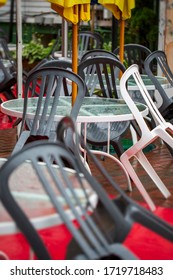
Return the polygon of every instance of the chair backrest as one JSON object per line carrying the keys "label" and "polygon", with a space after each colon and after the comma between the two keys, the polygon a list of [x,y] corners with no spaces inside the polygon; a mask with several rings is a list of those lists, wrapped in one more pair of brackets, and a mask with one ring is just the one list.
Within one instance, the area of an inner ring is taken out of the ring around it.
{"label": "chair backrest", "polygon": [[54,117],[57,112],[56,112],[60,94],[63,89],[64,83],[70,83],[74,82],[77,86],[78,92],[77,97],[75,103],[69,113],[67,109],[65,105],[65,109],[71,116],[74,120],[76,119],[81,105],[85,94],[85,85],[82,79],[76,74],[69,70],[61,68],[44,68],[36,70],[29,75],[26,81],[24,93],[24,105],[23,116],[22,120],[21,131],[23,130],[27,117],[27,113],[28,101],[29,97],[38,97],[37,109],[30,129],[30,135],[46,136],[50,137],[50,134],[54,132],[51,127],[55,125],[54,121]]}
{"label": "chair backrest", "polygon": [[38,66],[37,69],[49,67],[56,67],[66,69],[72,70],[72,62],[68,60],[67,61],[64,57],[64,59],[53,59],[45,61]]}
{"label": "chair backrest", "polygon": [[[97,224],[92,217],[97,201],[97,192],[107,214],[107,218],[113,223],[116,222],[117,231],[120,233],[122,228],[129,229],[131,225],[127,222],[125,223],[121,220],[122,214],[110,199],[100,185],[88,172],[81,161],[74,156],[62,143],[49,143],[45,141],[39,141],[28,145],[22,150],[11,157],[8,162],[4,164],[0,171],[0,175],[2,179],[0,187],[0,198],[3,204],[16,223],[18,227],[24,234],[39,259],[49,259],[50,257],[39,236],[35,228],[20,206],[18,201],[15,196],[15,185],[14,180],[10,180],[14,176],[15,172],[21,170],[23,164],[32,166],[32,172],[34,172],[37,180],[41,185],[40,194],[43,191],[47,194],[62,220],[72,234],[79,245],[81,250],[81,254],[87,259],[97,259],[109,256],[114,256],[114,258],[122,258],[121,249],[119,254],[119,246],[113,245],[114,238],[107,236],[107,229],[102,226],[102,217],[97,210]],[[134,255],[124,248],[123,253],[124,258],[128,259],[130,258],[135,259]],[[76,227],[72,220],[72,215],[79,225]],[[75,171],[71,171],[66,168],[67,164],[72,167]],[[21,173],[21,179],[25,187],[25,182]],[[123,233],[118,238],[122,239]]]}
{"label": "chair backrest", "polygon": [[80,60],[81,58],[86,51],[89,50],[100,48],[102,48],[103,43],[103,39],[99,33],[87,31],[83,31],[79,32],[79,39],[78,46],[79,44],[78,56]]}
{"label": "chair backrest", "polygon": [[[8,65],[4,65],[5,63],[9,63],[8,62],[4,62],[6,61],[0,59],[0,92],[7,91],[9,91],[12,85],[13,86],[16,83],[16,79],[15,75],[12,74],[14,73],[10,73],[10,70]],[[9,92],[9,94],[10,94],[12,98],[14,98],[13,94]]]}
{"label": "chair backrest", "polygon": [[11,58],[10,52],[8,46],[7,42],[4,38],[0,38],[0,56],[1,58],[10,60]]}
{"label": "chair backrest", "polygon": [[7,42],[7,37],[8,37],[5,31],[1,28],[0,29],[0,38],[4,38]]}
{"label": "chair backrest", "polygon": [[0,59],[1,65],[0,63],[1,71],[2,72],[3,72],[4,79],[2,82],[1,80],[0,89],[2,92],[5,88],[7,91],[10,87],[16,83],[16,66],[15,62],[12,57],[9,50],[7,42],[5,39],[6,38],[0,38]]}
{"label": "chair backrest", "polygon": [[145,69],[145,70],[147,74],[155,86],[162,100],[161,101],[161,105],[159,106],[159,110],[163,116],[169,120],[173,118],[173,102],[169,97],[157,78],[155,76],[156,73],[153,73],[152,65],[156,65],[157,69],[161,71],[163,76],[166,78],[171,88],[173,87],[173,74],[168,64],[167,59],[165,52],[158,50],[153,52],[145,59],[144,65]]}
{"label": "chair backrest", "polygon": [[106,50],[100,49],[92,49],[94,50],[90,50],[84,53],[84,54],[81,58],[80,62],[81,62],[89,58],[95,57],[98,56],[104,56],[113,58],[119,60],[118,56],[117,56],[112,52]]}
{"label": "chair backrest", "polygon": [[107,97],[111,97],[118,98],[118,94],[117,83],[119,83],[119,73],[120,71],[124,72],[126,68],[125,67],[122,63],[115,58],[112,58],[104,56],[97,56],[99,57],[95,57],[89,58],[81,62],[78,67],[78,73],[82,78],[85,82],[87,87],[88,95],[91,96],[97,92],[100,96]]}
{"label": "chair backrest", "polygon": [[[128,67],[133,64],[137,64],[139,67],[139,71],[142,75],[143,74],[145,73],[144,62],[145,59],[151,52],[148,48],[142,45],[138,44],[125,44],[124,47],[124,64]],[[119,55],[120,47],[118,47],[112,52],[115,53],[117,55]]]}
{"label": "chair backrest", "polygon": [[[99,48],[102,48],[103,42],[103,40],[100,34],[95,32],[85,31],[80,31],[78,37],[78,59],[80,60],[84,53],[88,50]],[[56,57],[56,51],[60,51],[59,47],[60,45],[59,40],[61,39],[58,39],[55,44],[52,50],[51,56],[54,57]],[[71,58],[72,56],[72,39],[71,37],[68,41],[68,57]]]}
{"label": "chair backrest", "polygon": [[134,116],[136,121],[138,124],[141,130],[142,135],[147,135],[149,131],[149,128],[144,118],[141,114],[139,110],[134,102],[131,97],[128,91],[126,86],[127,82],[130,77],[134,79],[139,89],[139,91],[145,102],[149,110],[149,112],[157,125],[160,124],[165,123],[165,121],[152,99],[143,82],[139,72],[138,66],[134,64],[135,65],[132,65],[126,70],[121,78],[120,83],[120,88],[121,94],[126,103]]}
{"label": "chair backrest", "polygon": [[[65,69],[73,71],[72,70],[72,62],[69,61],[65,59],[43,59],[41,62],[36,65],[36,67],[30,71],[28,75],[35,71],[35,70],[40,69],[52,67],[56,67]],[[70,96],[71,94],[71,85],[67,85],[67,84],[64,78],[63,85],[64,91],[61,92],[61,95]]]}
{"label": "chair backrest", "polygon": [[16,65],[15,61],[12,57],[10,51],[8,47],[7,41],[3,38],[0,38],[0,59],[2,59],[8,62],[9,65],[10,63],[9,68],[10,72],[12,73],[16,72]]}

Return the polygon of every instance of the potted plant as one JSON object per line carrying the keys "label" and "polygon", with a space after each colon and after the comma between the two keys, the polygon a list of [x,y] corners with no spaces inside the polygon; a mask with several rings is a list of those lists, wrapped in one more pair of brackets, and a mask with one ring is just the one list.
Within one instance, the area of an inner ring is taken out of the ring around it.
{"label": "potted plant", "polygon": [[[53,38],[46,48],[42,42],[41,38],[33,37],[33,39],[28,43],[24,44],[23,48],[22,53],[23,69],[28,72],[29,71],[40,61],[45,58],[49,55],[51,51],[55,40]],[[16,58],[16,53],[15,54],[14,52],[13,57]]]}
{"label": "potted plant", "polygon": [[27,71],[34,67],[39,61],[47,57],[50,53],[52,49],[53,44],[53,40],[49,43],[47,47],[44,46],[40,38],[33,38],[29,43],[25,44],[22,52],[23,64],[23,68]]}

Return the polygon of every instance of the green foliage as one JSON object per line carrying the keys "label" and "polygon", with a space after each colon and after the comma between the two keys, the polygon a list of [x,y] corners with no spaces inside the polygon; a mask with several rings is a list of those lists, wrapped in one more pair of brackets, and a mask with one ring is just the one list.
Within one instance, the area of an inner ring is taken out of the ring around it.
{"label": "green foliage", "polygon": [[132,14],[132,16],[130,20],[128,20],[126,28],[126,38],[125,36],[126,43],[138,43],[147,47],[152,50],[156,49],[157,47],[158,33],[158,14],[152,9],[148,7],[142,7],[139,9],[135,9]]}
{"label": "green foliage", "polygon": [[[55,41],[54,39],[49,43],[47,47],[45,47],[42,43],[41,38],[33,38],[29,43],[25,44],[24,45],[22,52],[22,58],[28,60],[28,64],[31,64],[35,62],[43,59],[49,55],[52,49],[53,45]],[[12,55],[15,60],[16,58],[16,52],[13,52]]]}
{"label": "green foliage", "polygon": [[104,42],[103,45],[103,49],[109,51],[113,50],[112,49],[112,42],[110,41],[108,42]]}
{"label": "green foliage", "polygon": [[53,41],[51,41],[47,47],[43,47],[45,46],[43,45],[40,38],[39,38],[31,40],[28,44],[25,44],[23,49],[22,56],[25,59],[27,59],[29,64],[31,64],[36,61],[41,60],[48,56],[51,51],[53,45]]}

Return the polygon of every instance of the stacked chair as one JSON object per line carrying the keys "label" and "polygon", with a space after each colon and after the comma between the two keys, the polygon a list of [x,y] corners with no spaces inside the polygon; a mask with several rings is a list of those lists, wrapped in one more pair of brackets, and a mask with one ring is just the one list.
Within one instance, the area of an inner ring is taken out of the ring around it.
{"label": "stacked chair", "polygon": [[[129,43],[124,45],[124,60],[123,62],[127,69],[130,66],[134,64],[136,64],[138,65],[140,74],[147,74],[146,71],[144,64],[145,60],[151,53],[150,49],[142,45],[138,44]],[[143,98],[141,96],[139,99],[138,91],[133,91],[133,100],[137,102],[144,103],[145,105],[145,102]],[[118,47],[112,52],[117,56],[119,55],[120,48]],[[153,100],[154,100],[154,90],[150,90],[149,92]],[[154,122],[152,119],[150,120],[151,124],[152,126]],[[150,119],[152,117],[150,115],[149,117]]]}
{"label": "stacked chair", "polygon": [[1,48],[0,55],[0,69],[1,75],[0,73],[1,78],[0,83],[0,92],[4,92],[6,96],[7,99],[11,99],[15,98],[15,97],[13,93],[12,88],[16,83],[16,66],[15,62],[11,56],[6,39],[4,38],[0,38],[0,50]]}
{"label": "stacked chair", "polygon": [[161,71],[161,75],[162,75],[166,78],[168,83],[171,89],[173,86],[173,74],[168,64],[167,59],[165,52],[158,50],[157,50],[153,52],[145,59],[144,66],[145,66],[145,70],[147,74],[155,86],[156,90],[158,91],[157,93],[162,101],[158,103],[162,103],[158,106],[158,108],[163,117],[169,121],[172,122],[173,116],[173,98],[170,98],[166,92],[166,91],[162,86],[156,76],[156,72],[153,72],[153,64],[157,70],[157,71]]}
{"label": "stacked chair", "polygon": [[[80,31],[78,37],[78,58],[80,62],[80,60],[84,53],[90,50],[95,49],[102,48],[103,44],[103,40],[100,34],[96,32],[84,31]],[[50,57],[57,58],[57,50],[58,52],[60,51],[60,47],[62,44],[61,40],[62,40],[60,36],[59,36],[56,41],[51,52]],[[70,37],[69,41],[68,52],[68,58],[71,58],[72,56],[72,41]]]}
{"label": "stacked chair", "polygon": [[[87,91],[86,96],[92,96],[97,95],[101,98],[113,98],[118,99],[119,97],[118,89],[119,73],[124,72],[126,68],[124,66],[117,58],[110,54],[108,56],[103,52],[101,56],[97,56],[95,51],[91,58],[91,51],[89,54],[89,58],[83,57],[78,67],[78,73],[82,78],[85,82],[87,87]],[[94,146],[98,146],[102,147],[107,146],[108,136],[108,123],[92,123],[87,125],[87,142]],[[128,131],[130,124],[129,120],[126,122],[115,122],[110,124],[110,143],[113,147],[119,158],[121,154],[122,154],[124,150],[122,144],[122,138],[124,134]],[[84,134],[84,131],[81,132]],[[101,53],[101,51],[98,52]]]}
{"label": "stacked chair", "polygon": [[[164,51],[157,50],[153,52],[145,59],[144,64],[145,70],[147,74],[156,88],[157,92],[155,96],[156,102],[158,109],[163,117],[168,121],[173,124],[173,97],[169,97],[167,93],[167,89],[163,87],[155,75],[156,75],[156,71],[161,73],[162,76],[166,78],[167,82],[169,85],[169,91],[173,86],[173,74],[169,66],[166,55]],[[167,147],[171,155],[173,156],[173,151],[171,147],[166,144]],[[157,69],[154,72],[153,69]]]}
{"label": "stacked chair", "polygon": [[[66,258],[71,259],[95,260],[102,259],[120,259],[133,260],[139,258],[123,244],[132,227],[136,222],[166,239],[173,241],[173,227],[153,214],[153,213],[139,205],[126,195],[122,189],[112,179],[97,159],[85,145],[87,152],[94,164],[96,169],[101,173],[109,184],[117,193],[117,197],[112,200],[97,179],[90,174],[81,160],[81,156],[79,150],[79,139],[75,131],[74,124],[70,117],[66,117],[59,122],[57,131],[58,141],[55,143],[50,143],[45,140],[28,144],[25,148],[12,156],[8,160],[2,167],[0,171],[1,182],[0,185],[0,198],[5,208],[14,220],[21,232],[23,233],[38,259],[51,259],[51,254],[46,247],[37,230],[27,217],[16,200],[11,190],[13,182],[10,178],[15,172],[18,167],[25,162],[32,164],[40,183],[65,225],[72,235],[73,238],[68,247]],[[86,182],[98,197],[98,205],[94,207],[91,203],[87,194],[86,187]],[[73,152],[69,150],[68,143],[65,135],[68,129],[72,130],[75,145],[74,146]],[[63,207],[62,202],[56,194],[57,189],[63,198],[65,203],[73,213],[73,220],[70,219],[68,213]],[[77,179],[73,182],[68,177],[66,171],[67,166],[74,170]],[[84,194],[86,203],[81,202],[80,198],[75,190],[76,183],[80,191]],[[41,166],[44,165],[53,183],[49,185],[45,171],[43,174]],[[103,221],[104,217],[107,225],[105,226]],[[77,221],[78,226],[73,221]],[[59,173],[56,172],[58,167]]]}
{"label": "stacked chair", "polygon": [[[56,138],[55,128],[58,123],[54,121],[54,117],[57,113],[56,109],[59,101],[59,97],[61,94],[61,92],[65,92],[68,88],[67,83],[72,82],[77,83],[78,90],[78,94],[74,105],[69,113],[74,120],[76,120],[79,111],[85,94],[85,85],[82,79],[77,75],[70,70],[65,69],[56,67],[48,68],[46,67],[32,71],[30,75],[27,77],[25,85],[23,102],[24,102],[23,110],[23,114],[19,138],[14,148],[13,153],[22,148],[28,141],[32,141],[37,140],[41,138],[45,138],[54,141]],[[37,107],[36,112],[34,119],[29,121],[27,116],[28,112],[28,102],[31,97],[37,97],[38,99]],[[49,103],[51,106],[50,112],[48,112],[48,107]],[[28,128],[30,128],[26,130],[26,123]]]}
{"label": "stacked chair", "polygon": [[80,62],[85,61],[86,59],[95,57],[100,56],[104,56],[112,58],[119,60],[118,56],[117,56],[112,52],[102,49],[91,49],[93,50],[86,51],[81,58]]}
{"label": "stacked chair", "polygon": [[[146,58],[151,52],[148,48],[142,45],[138,44],[134,44],[130,43],[132,44],[125,44],[124,47],[124,64],[128,67],[133,64],[137,64],[139,67],[139,71],[141,74],[145,74],[146,73],[145,71],[144,62]],[[118,56],[119,54],[120,49],[118,46],[113,52],[114,54]]]}
{"label": "stacked chair", "polygon": [[[173,147],[173,137],[172,139],[173,131],[173,125],[165,120],[159,111],[149,94],[141,78],[137,65],[132,65],[125,71],[121,79],[120,84],[121,93],[124,99],[135,118],[141,131],[141,135],[139,140],[135,143],[127,150],[123,153],[120,159],[135,184],[138,188],[141,193],[152,210],[156,209],[155,208],[154,204],[150,197],[136,173],[130,161],[134,156],[145,170],[151,178],[157,187],[161,192],[166,199],[171,195],[169,191],[164,184],[149,162],[144,154],[143,149],[147,146],[152,143],[157,139],[161,139],[163,141],[172,149]],[[138,85],[141,96],[144,98],[145,102],[148,107],[150,113],[156,124],[154,128],[150,128],[146,120],[139,111],[135,103],[132,99],[126,87],[127,82],[130,77],[133,77],[137,85]]]}

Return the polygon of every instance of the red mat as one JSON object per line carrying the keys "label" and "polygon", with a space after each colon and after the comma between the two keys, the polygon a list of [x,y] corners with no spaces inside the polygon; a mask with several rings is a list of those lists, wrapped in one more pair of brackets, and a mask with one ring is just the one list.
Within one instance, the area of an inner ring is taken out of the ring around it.
{"label": "red mat", "polygon": [[[168,241],[165,239],[138,224],[135,224],[127,238],[124,243],[127,247],[135,253],[140,259],[147,260],[173,260],[173,242]],[[155,212],[154,213],[161,218],[169,223],[173,225],[173,209],[160,207],[157,207]]]}
{"label": "red mat", "polygon": [[[13,123],[15,122],[16,118],[12,117],[9,117],[1,112],[1,109],[0,112],[0,130],[9,129],[13,127]],[[3,93],[0,93],[0,105],[3,102],[7,101],[7,99]]]}
{"label": "red mat", "polygon": [[[139,225],[135,224],[124,243],[125,245],[141,259],[146,260],[173,260],[173,243],[172,243]],[[61,260],[65,259],[66,251],[68,244],[71,239],[71,235],[68,231],[65,226],[61,225],[62,226],[56,226],[46,229],[40,231],[41,235],[43,238],[48,249],[51,253],[52,258]],[[25,259],[29,259],[29,247],[25,239],[22,234],[14,234],[16,235],[0,236],[0,250],[8,255],[9,259],[18,259],[22,260]],[[155,214],[162,218],[171,224],[173,224],[173,209],[157,207]]]}

